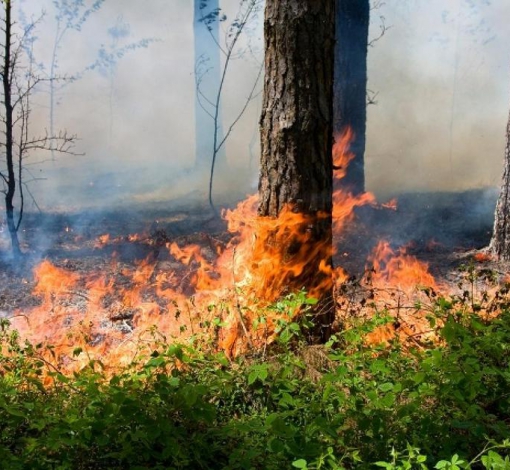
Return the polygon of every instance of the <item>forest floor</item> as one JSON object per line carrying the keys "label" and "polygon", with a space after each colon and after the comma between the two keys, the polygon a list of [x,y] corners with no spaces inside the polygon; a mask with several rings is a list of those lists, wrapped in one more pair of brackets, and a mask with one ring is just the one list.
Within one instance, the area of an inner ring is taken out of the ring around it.
{"label": "forest floor", "polygon": [[[84,276],[96,272],[105,273],[112,269],[112,258],[116,261],[116,273],[123,270],[133,271],[139,262],[148,258],[156,265],[155,273],[174,269],[184,277],[190,274],[179,267],[166,247],[169,242],[176,242],[179,247],[195,243],[201,246],[206,258],[214,258],[217,247],[227,243],[232,236],[226,230],[226,222],[212,215],[207,205],[197,202],[190,204],[183,200],[173,203],[149,203],[106,211],[91,211],[51,214],[26,214],[23,227],[23,244],[27,252],[24,260],[14,265],[0,250],[0,314],[9,315],[15,311],[38,305],[41,301],[33,292],[35,282],[32,269],[45,258],[55,265]],[[379,241],[386,240],[395,248],[405,246],[407,252],[428,265],[430,272],[438,283],[454,286],[459,278],[459,265],[474,262],[504,275],[505,267],[482,257],[475,257],[476,251],[488,245],[492,231],[493,215],[497,193],[493,190],[473,190],[459,193],[408,193],[399,195],[397,210],[384,210],[369,206],[356,209],[356,218],[336,241],[337,251],[334,262],[355,278],[360,278],[367,268],[367,258]]]}

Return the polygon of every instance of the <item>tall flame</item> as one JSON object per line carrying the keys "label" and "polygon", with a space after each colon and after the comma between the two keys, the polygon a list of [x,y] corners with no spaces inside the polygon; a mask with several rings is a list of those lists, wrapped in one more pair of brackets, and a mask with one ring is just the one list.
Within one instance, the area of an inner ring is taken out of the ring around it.
{"label": "tall flame", "polygon": [[[339,235],[342,231],[347,223],[351,222],[354,217],[354,208],[366,205],[375,205],[376,201],[375,197],[372,193],[366,192],[358,195],[354,195],[344,188],[340,188],[333,191],[333,214],[334,234]],[[355,137],[351,129],[347,128],[344,132],[335,137],[335,142],[333,148],[334,180],[338,183],[346,176],[349,163],[353,160],[355,156],[350,150],[350,146]]]}

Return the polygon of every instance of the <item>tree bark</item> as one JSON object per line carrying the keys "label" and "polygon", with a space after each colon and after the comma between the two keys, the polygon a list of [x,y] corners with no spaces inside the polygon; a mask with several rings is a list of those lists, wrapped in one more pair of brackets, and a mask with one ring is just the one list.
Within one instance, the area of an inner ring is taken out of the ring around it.
{"label": "tree bark", "polygon": [[13,134],[13,128],[14,124],[13,119],[12,88],[12,68],[14,65],[11,61],[12,24],[11,11],[11,4],[10,0],[4,0],[4,7],[5,18],[4,27],[4,51],[2,76],[3,94],[3,101],[5,125],[4,129],[5,137],[5,149],[7,172],[7,178],[4,180],[7,187],[5,194],[5,201],[7,224],[11,239],[12,250],[15,256],[19,256],[21,253],[14,216],[14,207],[13,202],[16,189],[16,184],[13,149],[14,145]]}
{"label": "tree bark", "polygon": [[356,194],[364,193],[365,189],[364,157],[366,138],[367,69],[368,40],[370,9],[369,0],[336,0],[336,37],[335,60],[334,97],[334,136],[341,135],[348,127],[354,132],[354,140],[351,144],[350,149],[354,156],[350,164],[346,175],[340,182],[341,186]]}
{"label": "tree bark", "polygon": [[273,0],[266,3],[264,28],[265,36],[265,77],[261,121],[261,165],[259,185],[259,216],[277,218],[285,208],[291,207],[293,212],[303,214],[303,221],[294,238],[279,240],[267,240],[268,243],[280,243],[285,263],[291,265],[309,256],[307,264],[287,278],[289,291],[304,288],[320,302],[316,305],[314,341],[325,341],[329,336],[334,316],[331,268],[332,242],[332,115],[335,15],[335,0]]}
{"label": "tree bark", "polygon": [[510,261],[510,115],[509,117],[506,130],[506,141],[505,156],[503,180],[500,195],[497,204],[495,214],[495,220],[492,239],[490,243],[489,250],[501,260]]}

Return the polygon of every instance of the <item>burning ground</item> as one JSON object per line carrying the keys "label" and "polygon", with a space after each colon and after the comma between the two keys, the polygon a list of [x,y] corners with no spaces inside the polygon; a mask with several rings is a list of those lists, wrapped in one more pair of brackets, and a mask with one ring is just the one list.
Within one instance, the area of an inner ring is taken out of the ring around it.
{"label": "burning ground", "polygon": [[[284,319],[273,303],[285,290],[285,281],[308,263],[305,256],[298,265],[287,266],[277,255],[259,247],[260,230],[274,230],[274,220],[262,228],[256,216],[256,197],[252,196],[223,211],[222,218],[214,217],[201,205],[146,205],[104,213],[73,213],[28,216],[25,227],[25,243],[32,251],[20,265],[14,265],[2,260],[0,300],[0,314],[9,318],[21,335],[35,342],[47,342],[54,345],[53,354],[60,368],[77,370],[91,357],[100,358],[105,364],[120,365],[128,363],[141,351],[150,348],[155,336],[180,339],[192,337],[197,341],[210,342],[230,356],[269,344]],[[396,326],[377,331],[372,341],[384,341],[396,334],[417,344],[427,341],[426,304],[439,291],[446,295],[462,292],[470,276],[458,266],[471,263],[480,271],[488,266],[497,270],[498,266],[474,251],[487,245],[490,237],[496,193],[490,191],[432,194],[402,194],[398,199],[380,205],[370,193],[354,196],[337,188],[335,195],[334,222],[335,299],[338,328],[355,318],[371,315],[377,309],[384,309],[397,318]],[[304,221],[289,210],[277,220],[284,236]],[[345,140],[337,151],[336,166],[345,168],[350,159]],[[88,350],[88,357],[75,357],[76,348]]]}

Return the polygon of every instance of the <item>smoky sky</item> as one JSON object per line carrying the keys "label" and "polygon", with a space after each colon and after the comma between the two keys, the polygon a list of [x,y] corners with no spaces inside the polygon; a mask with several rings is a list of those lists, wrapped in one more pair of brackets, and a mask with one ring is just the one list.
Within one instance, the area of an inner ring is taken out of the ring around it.
{"label": "smoky sky", "polygon": [[[32,192],[41,207],[50,210],[169,200],[191,194],[197,198],[205,197],[204,180],[210,169],[204,168],[201,177],[191,178],[195,157],[194,97],[195,91],[193,40],[193,0],[106,0],[98,11],[90,14],[80,31],[68,30],[58,49],[58,76],[64,77],[80,76],[77,80],[60,81],[58,85],[58,103],[55,109],[55,127],[80,136],[74,151],[83,155],[63,155],[39,165],[34,163],[48,158],[43,155],[32,155],[31,173],[40,180],[32,183]],[[509,103],[509,55],[510,31],[504,21],[510,16],[510,3],[506,0],[386,0],[372,11],[370,36],[377,38],[383,21],[388,30],[369,50],[369,87],[377,102],[368,109],[366,169],[368,189],[385,196],[405,191],[427,191],[460,190],[499,185],[502,168],[505,129]],[[228,166],[218,175],[218,191],[248,193],[256,190],[258,171],[258,120],[261,98],[259,93],[234,130],[226,145]],[[226,79],[222,107],[224,124],[227,128],[243,106],[257,73],[257,65],[262,59],[262,18],[252,23],[250,49],[254,53],[234,59]],[[50,64],[56,30],[55,9],[52,0],[18,0],[14,10],[22,9],[26,18],[37,18],[44,10],[44,16],[38,24],[33,53],[37,63],[47,72]],[[33,96],[32,134],[38,134],[49,127],[48,90],[42,87]],[[99,52],[117,50],[126,47],[125,54],[109,66],[87,68],[97,60]],[[228,0],[220,4],[227,17],[222,30],[235,15],[239,0]],[[138,47],[143,40],[148,40],[147,47]]]}
{"label": "smoky sky", "polygon": [[510,55],[506,46],[510,38],[510,31],[504,26],[510,12],[510,3],[504,0],[440,0],[418,1],[387,0],[380,10],[372,10],[371,35],[376,37],[380,28],[380,16],[384,16],[385,24],[391,28],[369,51],[369,88],[377,93],[376,106],[369,106],[367,164],[367,185],[378,193],[393,193],[412,190],[425,191],[453,191],[500,185],[503,162],[506,123],[508,115],[510,80]]}

